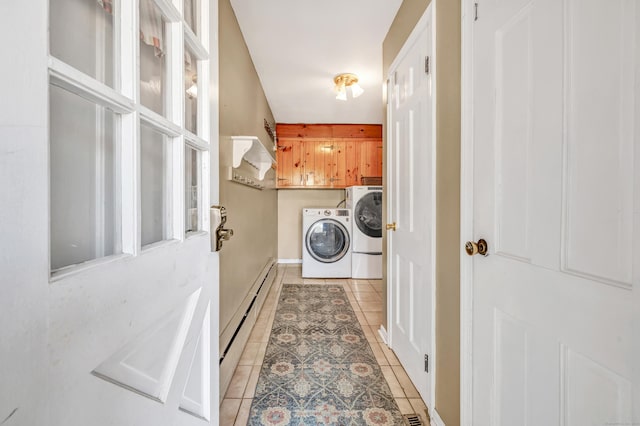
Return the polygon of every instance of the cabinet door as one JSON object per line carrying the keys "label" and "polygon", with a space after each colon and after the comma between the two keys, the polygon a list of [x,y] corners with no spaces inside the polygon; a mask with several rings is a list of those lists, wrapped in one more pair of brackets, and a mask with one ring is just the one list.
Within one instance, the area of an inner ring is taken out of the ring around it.
{"label": "cabinet door", "polygon": [[345,175],[344,186],[347,187],[361,184],[360,183],[360,141],[352,139],[347,139],[344,141],[345,149]]}
{"label": "cabinet door", "polygon": [[362,176],[382,177],[382,139],[330,138],[294,138],[280,137],[278,141],[278,151],[277,155],[278,169],[278,188],[297,187],[320,188],[342,188],[355,185],[360,185]]}
{"label": "cabinet door", "polygon": [[306,139],[303,144],[304,148],[304,182],[307,187],[331,187],[332,170],[333,162],[332,158],[333,142],[325,139],[319,140],[312,140]]}
{"label": "cabinet door", "polygon": [[360,154],[359,177],[359,181],[362,176],[373,177],[382,177],[382,139],[374,139],[372,140],[364,140],[360,142]]}
{"label": "cabinet door", "polygon": [[277,187],[280,188],[300,186],[304,186],[304,168],[302,150],[302,142],[300,139],[288,138],[278,138],[277,165]]}
{"label": "cabinet door", "polygon": [[332,165],[330,183],[332,187],[339,188],[344,188],[346,184],[347,165],[346,164],[346,142],[341,139],[333,139],[332,148],[331,152],[332,156]]}

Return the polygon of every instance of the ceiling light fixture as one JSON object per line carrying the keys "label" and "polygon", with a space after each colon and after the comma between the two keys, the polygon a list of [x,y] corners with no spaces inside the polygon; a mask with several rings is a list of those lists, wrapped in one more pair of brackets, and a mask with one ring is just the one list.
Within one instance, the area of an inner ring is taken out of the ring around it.
{"label": "ceiling light fixture", "polygon": [[334,77],[335,89],[337,94],[336,99],[346,101],[348,98],[348,92],[351,98],[355,98],[361,95],[365,91],[358,85],[358,77],[354,74],[348,73],[344,73],[338,75]]}

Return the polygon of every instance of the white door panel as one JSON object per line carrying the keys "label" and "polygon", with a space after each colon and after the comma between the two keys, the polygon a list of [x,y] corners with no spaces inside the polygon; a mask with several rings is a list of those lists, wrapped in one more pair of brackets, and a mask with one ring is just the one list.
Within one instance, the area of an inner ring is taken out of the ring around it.
{"label": "white door panel", "polygon": [[433,338],[434,244],[435,170],[433,114],[433,71],[434,67],[432,11],[434,6],[430,6],[391,68],[391,89],[388,102],[389,113],[388,164],[389,174],[388,221],[397,223],[397,230],[388,233],[388,271],[390,298],[388,325],[391,346],[425,401],[432,406],[432,396],[433,375],[425,371],[425,356],[430,356],[433,367]]}
{"label": "white door panel", "polygon": [[[193,368],[197,347],[203,331],[210,333],[207,342],[217,341],[217,335],[211,335],[213,327],[204,325],[207,310],[217,298],[207,278],[213,276],[214,271],[210,253],[208,236],[203,235],[184,243],[157,249],[138,258],[111,265],[107,270],[93,270],[51,284],[50,341],[50,416],[54,424],[82,425],[95,423],[95,418],[108,419],[118,424],[206,424],[201,418],[213,420],[211,412],[185,402],[183,395],[188,382],[198,382],[202,398],[211,399],[217,378],[211,378],[212,369]],[[200,354],[211,354],[210,342],[208,348],[200,347]],[[193,260],[199,258],[199,266],[194,268]]]}
{"label": "white door panel", "polygon": [[473,234],[467,238],[488,240],[490,256],[466,259],[473,264],[473,425],[594,425],[631,423],[633,319],[633,285],[638,285],[637,250],[638,227],[633,225],[633,205],[638,203],[637,117],[638,8],[633,0],[620,0],[606,3],[590,1],[487,1],[482,1],[473,28]]}
{"label": "white door panel", "polygon": [[211,362],[211,307],[209,303],[203,317],[193,357],[189,366],[188,373],[184,389],[180,398],[179,408],[183,411],[204,418],[210,418],[211,399],[211,380],[210,382]]}

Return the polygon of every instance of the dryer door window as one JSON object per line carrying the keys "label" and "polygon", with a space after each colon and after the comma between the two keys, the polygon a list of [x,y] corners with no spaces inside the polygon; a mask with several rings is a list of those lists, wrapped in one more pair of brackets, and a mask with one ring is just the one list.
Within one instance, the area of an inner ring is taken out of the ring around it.
{"label": "dryer door window", "polygon": [[358,201],[354,210],[354,220],[359,230],[366,235],[373,238],[382,238],[382,191],[376,191],[374,192],[370,192],[365,195]]}
{"label": "dryer door window", "polygon": [[350,240],[348,232],[345,226],[341,223],[332,219],[322,219],[315,223],[308,229],[305,240],[307,250],[312,257],[318,261],[325,263],[331,263],[336,262],[343,258],[348,252],[350,244]]}

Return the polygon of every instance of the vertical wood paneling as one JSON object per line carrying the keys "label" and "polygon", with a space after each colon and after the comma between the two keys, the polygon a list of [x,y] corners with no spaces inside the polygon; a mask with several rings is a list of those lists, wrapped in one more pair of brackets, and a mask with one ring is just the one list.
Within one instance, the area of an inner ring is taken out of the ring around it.
{"label": "vertical wood paneling", "polygon": [[374,144],[375,148],[375,152],[373,156],[373,163],[374,167],[372,171],[373,174],[370,176],[380,177],[382,176],[383,166],[383,147],[381,139],[376,139]]}
{"label": "vertical wood paneling", "polygon": [[332,160],[333,156],[333,140],[326,140],[322,142],[320,150],[319,155],[322,159],[322,163],[324,164],[323,183],[324,186],[332,186],[331,176],[332,178],[333,162]]}
{"label": "vertical wood paneling", "polygon": [[303,144],[301,140],[297,139],[292,142],[292,163],[293,165],[291,173],[291,186],[296,186],[301,184],[304,171]]}
{"label": "vertical wood paneling", "polygon": [[367,176],[369,172],[369,163],[368,159],[370,150],[368,141],[360,141],[360,155],[358,161],[359,167],[357,180],[359,185],[362,176]]}
{"label": "vertical wood paneling", "polygon": [[345,145],[345,160],[346,164],[345,177],[345,181],[344,183],[345,187],[356,185],[358,184],[359,168],[359,154],[360,142],[352,140],[346,140]]}
{"label": "vertical wood paneling", "polygon": [[277,154],[278,160],[277,170],[278,180],[278,187],[283,187],[296,186],[300,185],[300,179],[303,167],[301,148],[302,141],[298,139],[281,139],[278,143],[278,150]]}
{"label": "vertical wood paneling", "polygon": [[377,139],[372,139],[368,140],[364,140],[360,142],[359,174],[358,179],[358,185],[362,176],[373,177],[382,177],[382,141]]}
{"label": "vertical wood paneling", "polygon": [[304,157],[304,174],[301,180],[300,184],[303,185],[313,186],[319,184],[316,175],[318,173],[318,169],[316,165],[316,153],[317,143],[314,141],[305,141],[302,145],[302,150]]}
{"label": "vertical wood paneling", "polygon": [[344,140],[336,139],[333,141],[332,160],[333,164],[332,171],[332,186],[337,187],[344,187],[346,184],[346,167],[347,159],[346,144],[347,144]]}
{"label": "vertical wood paneling", "polygon": [[293,158],[292,147],[293,141],[289,139],[286,139],[278,141],[277,162],[277,184],[279,187],[288,186],[292,184],[291,178],[293,166]]}
{"label": "vertical wood paneling", "polygon": [[286,124],[280,123],[276,125],[276,132],[279,137],[288,138],[353,138],[357,139],[376,138],[382,138],[382,125],[360,124]]}

